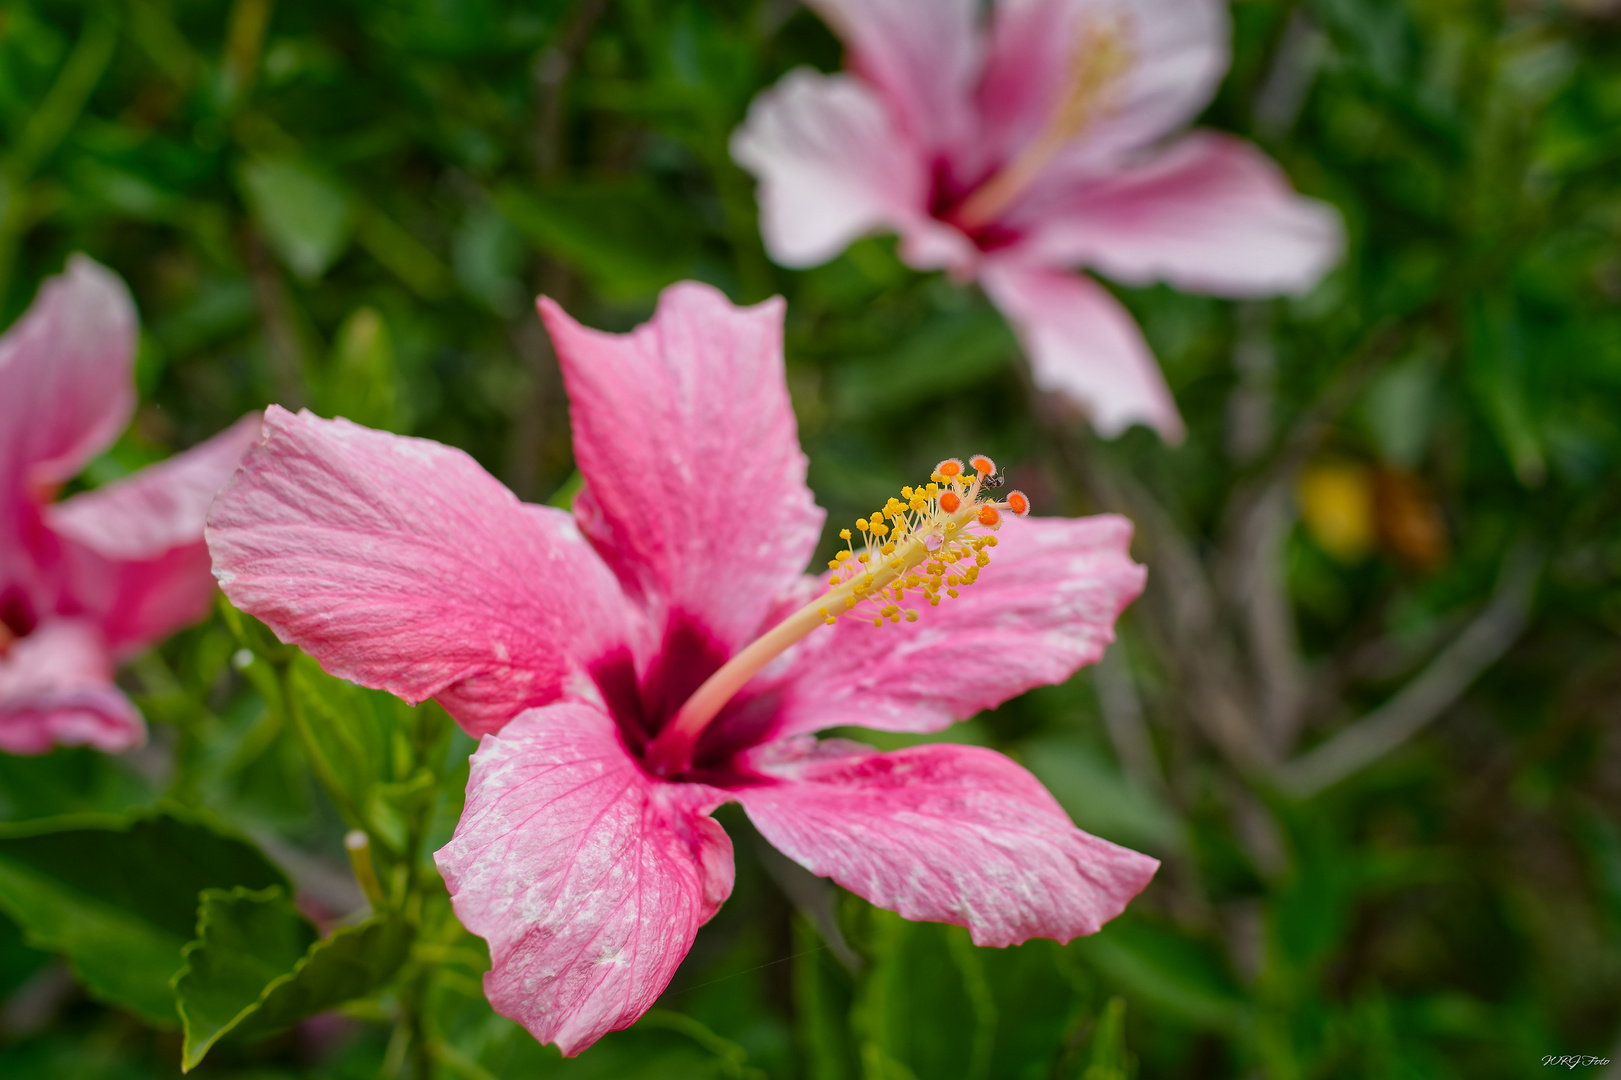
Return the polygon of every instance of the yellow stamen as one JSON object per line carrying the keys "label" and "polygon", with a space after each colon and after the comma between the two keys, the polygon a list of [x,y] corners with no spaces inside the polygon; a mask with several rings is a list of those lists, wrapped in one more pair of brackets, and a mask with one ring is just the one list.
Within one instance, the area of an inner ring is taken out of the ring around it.
{"label": "yellow stamen", "polygon": [[[886,623],[917,622],[918,611],[900,608],[907,587],[921,588],[929,606],[939,606],[942,583],[947,596],[957,598],[959,584],[971,584],[990,559],[983,548],[995,546],[995,537],[969,530],[1000,527],[1002,516],[981,514],[987,508],[1007,508],[1007,504],[981,498],[983,473],[972,476],[955,476],[945,489],[932,482],[923,488],[907,488],[909,503],[891,499],[885,508],[855,522],[863,537],[864,551],[841,550],[828,566],[849,573],[830,576],[827,593],[781,621],[729,660],[697,689],[648,747],[647,765],[661,775],[676,775],[688,768],[700,735],[733,695],[772,660],[820,625],[835,625],[841,615],[858,614],[880,628]],[[962,464],[951,458],[940,467],[962,473]],[[861,607],[870,597],[893,601],[877,607]],[[839,535],[848,542],[852,536],[847,528]]]}

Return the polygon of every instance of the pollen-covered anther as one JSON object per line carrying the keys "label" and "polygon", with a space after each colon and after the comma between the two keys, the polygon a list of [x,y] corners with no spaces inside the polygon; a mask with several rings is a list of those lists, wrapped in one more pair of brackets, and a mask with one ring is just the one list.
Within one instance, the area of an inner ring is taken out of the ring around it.
{"label": "pollen-covered anther", "polygon": [[901,607],[909,592],[920,593],[929,606],[938,606],[942,599],[959,597],[961,589],[974,585],[990,558],[988,550],[998,545],[994,532],[1005,523],[1005,512],[1022,516],[1030,511],[1028,498],[1017,490],[1001,501],[994,492],[1003,485],[993,459],[978,453],[964,462],[953,457],[940,462],[928,484],[902,487],[901,498],[888,498],[882,507],[855,522],[857,534],[846,528],[838,534],[847,547],[829,560],[830,575],[825,609],[815,609],[817,621],[832,624],[842,614],[855,614],[879,627],[886,622],[917,621],[918,609]]}

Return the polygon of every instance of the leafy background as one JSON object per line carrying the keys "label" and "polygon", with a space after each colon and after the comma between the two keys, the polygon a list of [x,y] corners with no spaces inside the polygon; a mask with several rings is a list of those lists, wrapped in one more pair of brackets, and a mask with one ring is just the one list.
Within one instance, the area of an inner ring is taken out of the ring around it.
{"label": "leafy background", "polygon": [[[150,748],[116,760],[78,751],[0,761],[0,1074],[12,1077],[171,1077],[184,1060],[215,1076],[999,1078],[1508,1077],[1541,1073],[1544,1054],[1621,1055],[1621,205],[1621,37],[1612,0],[1244,0],[1233,7],[1235,64],[1204,122],[1256,138],[1307,192],[1338,205],[1352,236],[1349,260],[1309,297],[1234,305],[1157,289],[1121,290],[1160,355],[1191,432],[1173,449],[1141,430],[1102,444],[1056,403],[1033,395],[1009,331],[977,293],[906,269],[880,237],[806,273],[773,267],[758,242],[752,188],[725,148],[752,95],[798,63],[837,68],[839,43],[793,0],[280,0],[4,1],[0,8],[0,321],[13,319],[71,251],[86,251],[122,273],[141,306],[140,411],[132,430],[77,483],[93,487],[196,441],[271,400],[461,445],[527,500],[566,499],[572,467],[557,365],[529,303],[542,290],[592,325],[628,329],[670,280],[703,278],[741,301],[787,296],[789,377],[818,496],[835,530],[950,453],[991,452],[1048,512],[1130,512],[1151,580],[1105,664],[962,725],[946,737],[997,745],[1037,772],[1084,828],[1160,856],[1165,870],[1129,913],[1089,940],[980,951],[955,929],[901,922],[774,860],[735,812],[720,815],[738,840],[738,887],[651,1015],[569,1063],[490,1012],[477,989],[483,946],[455,926],[427,857],[454,824],[471,743],[439,713],[336,683],[229,609],[134,663],[124,677],[154,727]],[[369,838],[358,877],[344,857],[346,828]]]}

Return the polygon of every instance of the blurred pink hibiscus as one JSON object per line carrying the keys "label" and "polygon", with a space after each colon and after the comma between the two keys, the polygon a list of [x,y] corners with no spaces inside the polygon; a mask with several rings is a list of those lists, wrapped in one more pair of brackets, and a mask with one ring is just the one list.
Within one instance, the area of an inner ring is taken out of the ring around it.
{"label": "blurred pink hibiscus", "polygon": [[996,0],[983,27],[980,0],[806,0],[846,42],[851,74],[827,75],[799,68],[757,98],[731,143],[734,160],[758,177],[763,237],[774,260],[791,267],[826,262],[863,233],[897,231],[902,259],[917,269],[947,269],[959,279],[977,279],[1020,337],[1037,384],[1077,402],[1106,437],[1142,421],[1174,442],[1183,435],[1182,421],[1152,354],[1129,313],[1096,281],[1067,271],[1085,265],[1129,286],[1161,281],[1192,292],[1243,298],[1308,291],[1338,259],[1344,243],[1340,217],[1324,203],[1297,196],[1278,166],[1245,140],[1205,129],[1175,135],[1210,101],[1228,65],[1229,25],[1225,0]]}
{"label": "blurred pink hibiscus", "polygon": [[548,300],[540,301],[569,393],[576,460],[584,481],[572,512],[522,503],[464,453],[446,446],[271,407],[260,443],[212,508],[208,533],[217,577],[232,601],[317,658],[329,672],[416,701],[436,697],[480,742],[456,834],[436,857],[461,921],[491,947],[485,991],[496,1009],[572,1055],[651,1007],[734,882],[731,842],[709,813],[736,800],[768,840],[802,865],[905,917],[964,924],[978,944],[1007,945],[1038,935],[1064,940],[1096,931],[1148,883],[1157,862],[1079,831],[1029,772],[983,747],[932,744],[890,753],[812,733],[834,725],[932,732],[1098,659],[1145,574],[1127,555],[1131,526],[1119,518],[1009,520],[1029,507],[1018,492],[999,502],[960,463],[857,523],[867,541],[833,559],[829,581],[803,575],[824,521],[808,489],[783,369],[781,300],[739,310],[708,286],[681,283],[665,291],[652,322],[623,337],[582,328]]}
{"label": "blurred pink hibiscus", "polygon": [[129,421],[137,403],[132,372],[137,337],[135,308],[125,287],[112,273],[85,257],[74,256],[61,276],[45,282],[32,306],[0,339],[0,577],[0,751],[35,755],[58,745],[87,745],[108,751],[124,750],[144,740],[145,728],[138,710],[111,680],[116,662],[206,615],[214,591],[203,534],[207,506],[256,435],[259,417],[252,416],[193,449],[105,486],[53,503],[57,489],[112,443]]}

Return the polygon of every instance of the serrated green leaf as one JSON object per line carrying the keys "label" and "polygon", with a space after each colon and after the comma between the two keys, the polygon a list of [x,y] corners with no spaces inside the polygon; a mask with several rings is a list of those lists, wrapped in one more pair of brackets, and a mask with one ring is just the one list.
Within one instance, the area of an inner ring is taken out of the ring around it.
{"label": "serrated green leaf", "polygon": [[396,915],[379,916],[357,926],[341,928],[325,939],[292,905],[284,889],[250,890],[240,888],[203,892],[197,915],[197,938],[185,948],[186,965],[174,976],[175,1001],[184,1025],[183,1071],[195,1067],[222,1037],[265,1035],[350,1000],[371,995],[391,980],[408,955],[412,932],[410,924]]}
{"label": "serrated green leaf", "polygon": [[65,955],[81,981],[97,997],[133,1011],[152,1023],[171,1024],[177,1020],[169,981],[182,964],[181,951],[193,935],[198,893],[207,888],[287,886],[286,878],[253,845],[191,815],[167,810],[127,815],[73,815],[0,826],[0,906],[24,929],[31,944]]}
{"label": "serrated green leaf", "polygon": [[184,947],[185,966],[175,975],[175,999],[184,1029],[183,1069],[190,1070],[219,1038],[257,1010],[266,987],[292,970],[319,936],[314,926],[295,910],[280,887],[251,891],[240,887],[232,890],[207,889],[200,895],[197,913],[197,939]]}

